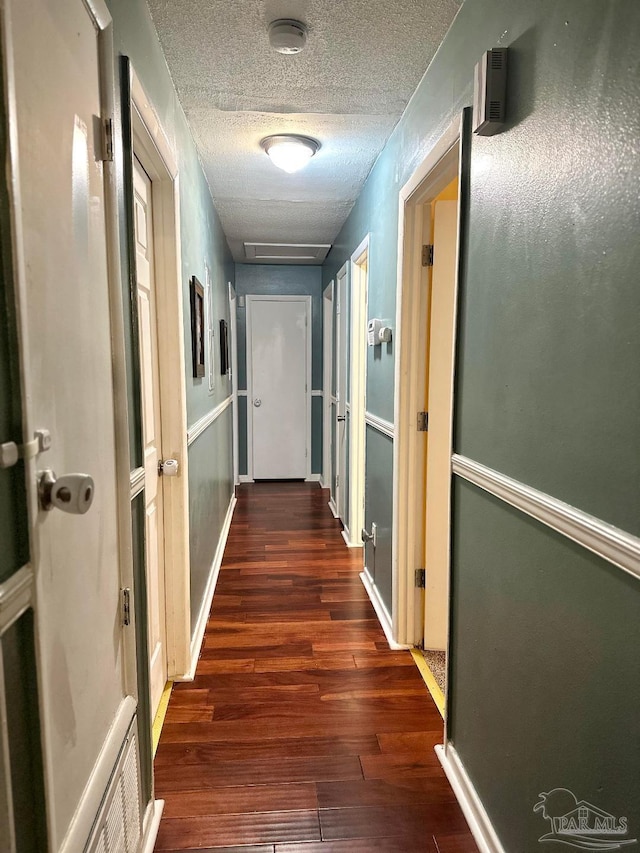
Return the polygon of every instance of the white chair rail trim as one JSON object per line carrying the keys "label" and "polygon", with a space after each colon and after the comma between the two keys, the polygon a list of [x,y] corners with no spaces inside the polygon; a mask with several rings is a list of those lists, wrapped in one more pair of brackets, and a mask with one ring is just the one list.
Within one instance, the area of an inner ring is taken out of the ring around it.
{"label": "white chair rail trim", "polygon": [[453,473],[490,493],[634,576],[640,579],[640,539],[583,511],[461,455],[454,454],[452,458]]}
{"label": "white chair rail trim", "polygon": [[392,439],[395,438],[395,428],[394,424],[369,412],[365,412],[365,423],[369,426]]}
{"label": "white chair rail trim", "polygon": [[233,403],[233,395],[229,395],[226,399],[222,401],[219,405],[195,422],[187,431],[187,444],[190,445]]}

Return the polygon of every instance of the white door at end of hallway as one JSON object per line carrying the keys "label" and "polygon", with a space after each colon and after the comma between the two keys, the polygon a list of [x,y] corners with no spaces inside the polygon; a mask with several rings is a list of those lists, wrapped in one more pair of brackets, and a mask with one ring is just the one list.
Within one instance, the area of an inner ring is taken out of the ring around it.
{"label": "white door at end of hallway", "polygon": [[151,705],[152,720],[155,715],[166,683],[167,673],[165,634],[165,597],[162,488],[158,467],[161,457],[160,389],[158,361],[158,342],[154,269],[152,208],[152,183],[138,160],[134,158],[134,231],[136,251],[136,267],[143,431],[143,445],[145,477],[145,565],[147,588],[148,627]]}
{"label": "white door at end of hallway", "polygon": [[309,339],[310,331],[310,297],[272,297],[248,296],[248,342],[250,394],[249,409],[253,479],[306,479],[309,473],[310,389]]}

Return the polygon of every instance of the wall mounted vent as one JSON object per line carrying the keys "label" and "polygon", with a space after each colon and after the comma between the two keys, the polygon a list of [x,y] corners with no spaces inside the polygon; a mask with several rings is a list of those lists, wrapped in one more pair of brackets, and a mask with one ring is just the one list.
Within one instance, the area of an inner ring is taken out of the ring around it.
{"label": "wall mounted vent", "polygon": [[245,242],[244,246],[246,259],[251,261],[260,262],[288,263],[299,264],[322,264],[332,244],[295,244],[273,243],[259,243]]}

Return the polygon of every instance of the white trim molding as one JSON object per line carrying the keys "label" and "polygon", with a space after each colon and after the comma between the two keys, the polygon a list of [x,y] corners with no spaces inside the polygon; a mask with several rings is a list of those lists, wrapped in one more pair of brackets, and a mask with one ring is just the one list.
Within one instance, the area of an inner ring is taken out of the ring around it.
{"label": "white trim molding", "polygon": [[136,496],[142,492],[145,486],[145,470],[142,466],[134,469],[130,473],[130,499],[133,500]]}
{"label": "white trim molding", "polygon": [[393,638],[393,630],[391,618],[366,565],[364,569],[359,576],[365,589],[377,616],[391,650],[406,650],[411,648],[410,646],[397,643]]}
{"label": "white trim molding", "polygon": [[159,829],[165,801],[161,799],[159,800],[152,800],[148,805],[143,824],[144,832],[141,853],[153,853]]}
{"label": "white trim molding", "polygon": [[191,681],[195,678],[195,674],[214,594],[234,511],[237,501],[236,497],[232,494],[210,571],[205,592],[191,641],[190,651],[191,659],[189,670],[182,676],[175,678],[176,681]]}
{"label": "white trim molding", "polygon": [[163,128],[154,105],[147,95],[134,69],[130,66],[131,109],[133,151],[152,181],[152,204],[155,236],[154,263],[160,392],[160,413],[163,456],[175,457],[180,465],[180,476],[163,481],[163,514],[165,585],[165,610],[167,675],[171,678],[185,671],[190,661],[189,497],[188,488],[187,395],[183,316],[183,285],[181,259],[180,192],[177,159],[171,143]]}
{"label": "white trim molding", "polygon": [[421,246],[429,242],[431,232],[430,203],[461,171],[463,116],[457,116],[400,190],[398,197],[398,233],[395,347],[394,420],[395,428],[393,478],[392,558],[394,635],[399,642],[416,644],[424,638],[424,602],[422,593],[414,586],[414,570],[424,564],[424,468],[429,434],[416,431],[416,413],[426,409],[425,391],[427,387],[427,344],[424,333],[429,323],[429,272],[421,263]]}
{"label": "white trim molding", "polygon": [[30,565],[25,565],[0,585],[0,637],[28,608],[33,606],[33,586],[34,576]]}
{"label": "white trim molding", "polygon": [[193,424],[187,431],[187,445],[190,446],[211,424],[215,422],[220,415],[233,403],[233,395],[230,395],[212,410],[206,414]]}
{"label": "white trim molding", "polygon": [[394,424],[367,411],[365,413],[365,424],[392,439],[395,439],[395,428]]}
{"label": "white trim molding", "polygon": [[441,763],[478,847],[481,853],[505,853],[505,852],[479,796],[456,751],[450,743],[445,746],[439,745],[435,747],[436,754]]}
{"label": "white trim molding", "polygon": [[455,453],[451,460],[453,473],[500,499],[622,569],[636,578],[640,578],[640,539],[587,513],[534,488],[515,480],[481,464]]}

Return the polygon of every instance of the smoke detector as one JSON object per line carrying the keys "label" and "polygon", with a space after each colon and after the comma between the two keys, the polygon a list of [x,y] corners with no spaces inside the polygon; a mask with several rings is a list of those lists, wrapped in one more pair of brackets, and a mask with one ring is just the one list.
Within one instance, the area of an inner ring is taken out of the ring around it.
{"label": "smoke detector", "polygon": [[290,55],[296,54],[301,52],[306,44],[307,32],[307,28],[302,22],[290,19],[279,19],[270,23],[268,29],[269,41],[272,47],[280,53]]}

